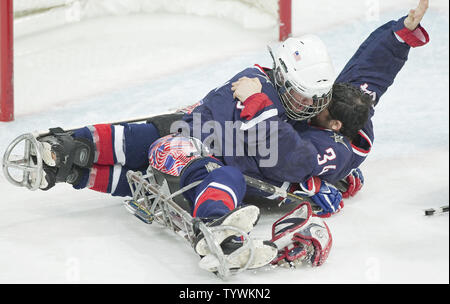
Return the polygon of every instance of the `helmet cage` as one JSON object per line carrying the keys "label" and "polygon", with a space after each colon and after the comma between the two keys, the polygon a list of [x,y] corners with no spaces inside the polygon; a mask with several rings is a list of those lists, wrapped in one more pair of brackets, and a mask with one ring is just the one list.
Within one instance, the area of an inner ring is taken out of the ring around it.
{"label": "helmet cage", "polygon": [[275,65],[275,82],[278,88],[278,92],[282,103],[288,117],[294,120],[300,121],[308,119],[316,115],[326,108],[331,101],[332,93],[331,89],[328,93],[319,96],[315,95],[311,97],[305,96],[305,89],[288,80],[287,73],[287,68],[282,59],[278,58],[281,65]]}

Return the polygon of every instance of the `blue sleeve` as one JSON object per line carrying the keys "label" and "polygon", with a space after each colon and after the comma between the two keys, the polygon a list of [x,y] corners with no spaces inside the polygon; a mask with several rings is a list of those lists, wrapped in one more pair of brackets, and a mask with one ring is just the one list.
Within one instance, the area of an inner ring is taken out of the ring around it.
{"label": "blue sleeve", "polygon": [[[378,28],[364,41],[336,79],[336,82],[346,82],[358,87],[372,97],[375,106],[377,105],[381,97],[393,83],[395,78],[406,62],[411,47],[406,43],[399,41],[395,33],[404,29],[404,22],[405,16],[396,21],[391,21]],[[374,140],[374,136],[372,118],[375,112],[374,107],[372,107],[369,114],[369,119],[357,138],[354,139],[352,143],[354,152],[362,157],[360,163],[370,151]]]}
{"label": "blue sleeve", "polygon": [[317,163],[317,150],[311,142],[301,137],[289,123],[283,121],[276,116],[273,116],[245,130],[243,138],[244,145],[239,144],[238,139],[235,147],[244,146],[245,152],[241,153],[234,151],[233,155],[225,155],[224,159],[227,165],[237,166],[244,174],[278,185],[286,181],[293,182],[301,181],[311,176]]}
{"label": "blue sleeve", "polygon": [[403,17],[397,21],[391,21],[376,29],[362,44],[344,68],[337,78],[335,82],[345,82],[350,83],[357,87],[359,87],[371,95],[376,105],[380,98],[394,81],[395,77],[402,68],[407,60],[410,48],[408,44],[400,42],[397,38],[394,33],[398,30],[404,27],[403,21],[407,17]]}
{"label": "blue sleeve", "polygon": [[317,156],[318,152],[315,146],[308,140],[299,135],[291,125],[285,122],[278,120],[278,133],[276,136],[278,137],[277,154],[277,162],[273,167],[267,166],[262,166],[261,170],[264,176],[268,176],[280,182],[297,182],[302,181],[310,177],[313,173],[317,166]]}

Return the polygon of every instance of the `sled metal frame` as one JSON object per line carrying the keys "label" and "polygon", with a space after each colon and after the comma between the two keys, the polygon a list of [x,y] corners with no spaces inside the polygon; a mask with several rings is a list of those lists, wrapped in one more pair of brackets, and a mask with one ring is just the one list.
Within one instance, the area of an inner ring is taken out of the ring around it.
{"label": "sled metal frame", "polygon": [[[246,232],[235,227],[222,225],[215,227],[209,227],[198,218],[194,218],[174,201],[174,197],[198,185],[201,181],[193,183],[170,195],[168,184],[158,185],[154,176],[152,168],[150,166],[144,176],[141,172],[127,171],[127,177],[133,198],[125,202],[126,209],[143,221],[149,224],[155,221],[159,224],[168,228],[188,241],[193,248],[197,231],[202,232],[212,255],[219,261],[216,274],[223,279],[248,269],[254,258],[254,246],[252,240]],[[43,178],[42,146],[37,139],[47,133],[26,133],[15,138],[8,146],[3,156],[2,167],[4,175],[11,184],[21,187],[25,187],[32,191],[38,190]],[[222,230],[230,230],[243,237],[243,246],[226,257],[218,242],[214,239],[214,234]],[[233,256],[238,255],[245,250],[250,250],[249,259],[243,267],[238,269],[231,269],[229,261]],[[10,169],[22,170],[22,179],[15,178],[10,174]],[[23,155],[18,155],[13,153],[20,143],[24,145]]]}
{"label": "sled metal frame", "polygon": [[[28,189],[33,191],[38,189],[41,183],[43,175],[42,147],[37,140],[35,134],[29,133],[21,135],[12,141],[8,146],[5,152],[2,162],[3,173],[8,181],[14,185],[28,188]],[[12,153],[17,146],[22,143],[24,144],[24,152],[21,158],[15,160],[11,159]],[[11,175],[9,169],[12,168],[22,171],[22,180],[17,180]],[[32,155],[35,156],[35,161],[33,161]]]}
{"label": "sled metal frame", "polygon": [[[127,178],[133,198],[124,202],[126,209],[145,223],[150,224],[155,221],[159,224],[168,228],[184,238],[194,248],[196,234],[200,231],[204,235],[208,248],[218,263],[215,273],[223,279],[246,270],[252,264],[255,254],[255,248],[252,240],[246,232],[231,226],[223,226],[209,227],[198,218],[194,218],[174,201],[174,197],[198,185],[201,181],[193,183],[172,194],[170,192],[166,181],[160,186],[156,181],[152,168],[150,166],[145,173],[131,171],[127,172]],[[43,171],[42,146],[37,139],[49,134],[49,131],[23,134],[14,139],[8,146],[4,154],[2,165],[3,172],[7,180],[14,185],[27,188],[33,191],[38,189],[44,177]],[[283,189],[257,179],[244,175],[247,185],[271,194],[275,194],[281,197],[290,199],[295,202],[303,202],[308,199],[292,194]],[[225,255],[214,235],[221,230],[230,230],[236,235],[242,236],[243,246],[229,255]],[[245,265],[240,268],[232,268],[230,261],[237,255],[241,254],[245,250],[249,250],[249,258]],[[109,123],[115,125],[115,124],[146,121],[149,117]],[[22,179],[16,179],[10,173],[11,168],[22,172]],[[22,142],[24,146],[23,155],[16,155],[16,148]],[[75,129],[66,129],[67,133]],[[214,170],[213,167],[207,170]]]}
{"label": "sled metal frame", "polygon": [[[132,199],[124,202],[126,209],[141,220],[148,224],[155,222],[163,226],[168,228],[187,241],[194,248],[196,237],[199,231],[204,235],[206,242],[211,253],[219,262],[216,273],[222,280],[246,270],[251,264],[254,258],[255,249],[252,240],[247,233],[240,229],[235,227],[222,225],[213,227],[209,227],[202,221],[198,218],[194,218],[185,210],[178,205],[173,199],[175,196],[180,195],[184,192],[197,186],[202,181],[197,181],[179,190],[172,194],[168,191],[167,185],[157,185],[153,170],[150,166],[145,175],[138,171],[128,171],[126,175],[132,194]],[[243,236],[243,246],[238,249],[229,255],[226,256],[214,236],[218,231],[229,230],[234,231],[236,235]],[[233,256],[238,255],[245,250],[250,250],[249,258],[244,266],[238,269],[233,269],[230,265],[230,261]]]}
{"label": "sled metal frame", "polygon": [[[51,133],[48,131],[36,131],[32,133],[25,133],[15,138],[8,146],[3,156],[2,165],[3,172],[7,180],[14,185],[27,188],[33,191],[37,190],[42,182],[43,176],[42,146],[38,143],[38,138],[49,135]],[[148,117],[138,117],[121,121],[109,122],[109,124],[114,125],[125,123],[133,123],[144,122],[153,117],[152,115]],[[22,171],[22,180],[17,180],[10,174],[9,169],[11,168]],[[22,155],[12,154],[15,148],[23,142],[25,148]],[[63,129],[68,132],[73,131],[79,127]],[[36,156],[34,161],[31,157],[31,155]],[[171,112],[165,112],[162,114],[170,114]],[[17,159],[13,160],[13,156],[17,157]]]}

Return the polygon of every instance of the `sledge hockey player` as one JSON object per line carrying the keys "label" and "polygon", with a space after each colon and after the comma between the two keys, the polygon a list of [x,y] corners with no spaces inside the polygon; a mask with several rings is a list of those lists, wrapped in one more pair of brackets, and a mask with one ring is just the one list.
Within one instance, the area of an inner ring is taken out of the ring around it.
{"label": "sledge hockey player", "polygon": [[[131,193],[124,174],[129,170],[144,170],[149,165],[165,174],[178,177],[180,188],[200,180],[200,185],[182,194],[191,204],[193,217],[212,219],[211,225],[235,225],[249,233],[260,215],[255,206],[241,207],[245,193],[252,190],[246,187],[243,174],[289,188],[296,193],[309,196],[322,210],[315,215],[304,205],[300,205],[287,215],[274,223],[272,240],[277,246],[279,255],[275,262],[296,262],[307,257],[315,266],[323,263],[331,246],[331,236],[327,225],[316,216],[325,217],[338,212],[343,205],[341,192],[333,185],[344,178],[353,183],[353,188],[346,195],[353,195],[361,186],[363,179],[359,167],[371,149],[374,138],[371,118],[374,114],[374,107],[391,84],[406,61],[411,47],[417,47],[428,43],[428,34],[419,24],[428,6],[428,1],[421,0],[416,10],[411,10],[407,16],[387,23],[377,29],[366,39],[335,80],[333,68],[325,47],[317,37],[311,35],[286,40],[273,55],[274,65],[273,70],[257,66],[244,70],[222,86],[213,90],[189,113],[183,116],[183,120],[195,131],[195,114],[200,114],[202,127],[210,120],[225,128],[225,121],[241,122],[240,129],[248,132],[261,126],[267,140],[277,135],[277,162],[271,166],[260,166],[260,162],[268,159],[257,150],[255,155],[217,155],[200,148],[194,154],[192,149],[197,139],[204,143],[212,133],[189,134],[190,136],[167,134],[167,127],[158,120],[145,124],[97,125],[81,128],[69,133],[59,129],[51,129],[49,135],[39,139],[43,146],[46,177],[41,189],[49,189],[57,182],[69,182],[77,189],[87,188],[125,197]],[[324,238],[311,238],[310,231],[305,230],[305,222],[319,225]],[[238,247],[234,235],[224,234],[220,241],[224,247]],[[200,236],[195,250],[201,255],[205,254],[204,242]],[[242,139],[247,147],[255,147],[247,135]],[[219,145],[226,147],[227,136],[219,139]],[[276,130],[272,129],[270,122],[276,122]],[[233,143],[234,148],[243,143]]]}
{"label": "sledge hockey player", "polygon": [[[292,150],[292,156],[284,154],[280,161],[287,160],[283,170],[278,171],[271,167],[268,176],[280,173],[278,181],[283,177],[289,180],[307,181],[297,185],[291,181],[283,184],[298,193],[311,195],[314,201],[325,210],[319,214],[327,216],[338,211],[342,205],[339,194],[332,185],[344,177],[349,185],[348,189],[343,193],[343,197],[354,196],[361,188],[364,181],[362,174],[358,167],[366,158],[372,147],[374,136],[371,118],[374,114],[374,109],[381,97],[392,83],[406,61],[411,47],[420,47],[429,41],[428,34],[419,24],[428,7],[428,1],[420,1],[417,9],[411,10],[407,16],[387,23],[376,30],[366,39],[338,76],[332,89],[332,100],[315,116],[313,106],[321,106],[320,102],[310,100],[307,107],[301,98],[295,98],[295,93],[300,97],[307,87],[300,81],[296,92],[290,88],[296,82],[289,78],[291,74],[302,67],[302,52],[297,46],[289,47],[289,39],[282,45],[287,49],[277,53],[275,60],[275,69],[261,69],[279,87],[280,100],[293,127],[299,135],[298,139],[293,135],[284,137],[288,143],[283,148]],[[271,108],[270,102],[277,99],[265,97],[264,82],[259,74],[255,78],[244,77],[231,84],[236,97],[245,105],[251,106],[255,99],[260,99],[265,111],[269,112]],[[309,80],[321,82],[326,73],[322,73]],[[308,151],[301,149],[308,146],[301,141],[310,143],[314,146]],[[300,162],[308,156],[312,157],[310,162]],[[259,113],[251,113],[250,117],[259,117]],[[239,162],[240,158],[233,158],[233,162]],[[289,90],[295,92],[289,95]],[[226,162],[241,167],[232,162]],[[297,150],[299,155],[294,155]]]}

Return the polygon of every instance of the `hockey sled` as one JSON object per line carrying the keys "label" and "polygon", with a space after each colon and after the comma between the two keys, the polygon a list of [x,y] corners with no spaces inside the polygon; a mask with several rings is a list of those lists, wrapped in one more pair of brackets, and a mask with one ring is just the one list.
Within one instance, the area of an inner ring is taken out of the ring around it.
{"label": "hockey sled", "polygon": [[[270,263],[275,256],[270,255],[264,255],[258,246],[259,241],[254,241],[245,231],[233,226],[222,225],[211,227],[204,223],[201,219],[192,217],[189,212],[184,209],[174,201],[174,197],[181,195],[184,192],[198,185],[201,181],[195,182],[171,194],[167,184],[168,183],[158,184],[152,167],[149,167],[145,175],[140,172],[130,171],[127,172],[127,177],[132,193],[132,199],[124,202],[126,209],[146,224],[151,224],[155,222],[168,228],[183,238],[194,248],[197,234],[202,233],[206,241],[210,253],[199,262],[200,267],[213,272],[223,279],[252,268],[252,265],[266,265]],[[225,255],[215,235],[226,230],[231,231],[237,236],[241,236],[244,244],[238,249],[229,255]],[[243,255],[247,261],[242,265],[236,266],[236,260],[241,259]]]}
{"label": "hockey sled", "polygon": [[[247,233],[236,227],[226,226],[209,227],[198,218],[193,218],[187,210],[186,205],[180,204],[183,200],[182,193],[198,185],[201,181],[193,183],[171,194],[171,190],[166,179],[158,183],[151,167],[149,167],[145,176],[140,172],[128,171],[127,177],[133,197],[124,203],[128,211],[147,224],[155,222],[168,228],[184,238],[194,247],[195,237],[200,231],[204,235],[211,254],[201,260],[203,268],[215,272],[220,278],[225,278],[243,271],[254,265],[257,247]],[[33,191],[38,189],[43,179],[43,156],[42,146],[37,139],[47,134],[45,133],[28,133],[19,136],[10,143],[5,152],[3,159],[3,169],[4,175],[9,182],[17,186],[25,187]],[[243,246],[229,255],[225,255],[214,235],[224,230],[234,231],[236,235],[242,236]],[[237,267],[235,258],[246,250],[246,263]],[[269,264],[273,257],[269,258],[262,264]]]}
{"label": "hockey sled", "polygon": [[[23,134],[14,139],[8,146],[4,154],[2,162],[2,167],[4,175],[9,182],[17,186],[25,187],[33,191],[38,189],[43,178],[42,148],[37,138],[43,137],[50,134],[49,131],[37,132]],[[126,123],[136,123],[143,122],[156,124],[164,131],[168,130],[167,122],[171,122],[180,118],[183,112],[180,110],[174,113],[165,113],[160,115],[148,117],[139,117],[120,121],[110,122],[107,124],[116,125]],[[66,128],[65,131],[70,132],[80,127]]]}

